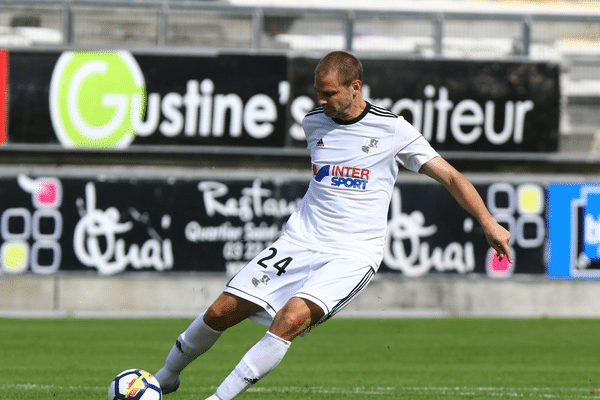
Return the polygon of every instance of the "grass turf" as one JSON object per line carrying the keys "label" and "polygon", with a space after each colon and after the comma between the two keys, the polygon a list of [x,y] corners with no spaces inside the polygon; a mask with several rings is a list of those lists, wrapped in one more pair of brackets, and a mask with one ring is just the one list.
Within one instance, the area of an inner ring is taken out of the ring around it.
{"label": "grass turf", "polygon": [[[597,361],[600,348],[600,322],[590,319],[474,319],[451,318],[429,319],[344,319],[334,319],[315,329],[306,337],[297,339],[278,368],[240,397],[246,399],[485,399],[501,397],[578,399],[600,398],[600,365]],[[26,399],[105,399],[108,385],[116,373],[129,368],[141,368],[154,372],[160,368],[177,335],[188,326],[190,319],[14,319],[0,319],[0,398],[7,400]],[[264,335],[265,328],[252,322],[244,322],[226,333],[212,349],[184,371],[180,391],[164,397],[170,400],[201,400],[209,396],[249,348]]]}

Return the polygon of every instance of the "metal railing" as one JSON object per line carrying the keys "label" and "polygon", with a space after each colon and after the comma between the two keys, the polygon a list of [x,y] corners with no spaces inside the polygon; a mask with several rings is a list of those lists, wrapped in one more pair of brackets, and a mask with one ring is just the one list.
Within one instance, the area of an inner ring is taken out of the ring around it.
{"label": "metal railing", "polygon": [[[444,52],[453,37],[461,37],[456,30],[469,24],[481,23],[474,32],[465,31],[462,37],[474,41],[480,38],[478,31],[490,24],[501,23],[507,26],[504,33],[498,32],[493,34],[498,39],[505,39],[513,43],[512,56],[530,57],[533,43],[552,40],[542,33],[544,24],[577,24],[584,27],[576,37],[584,38],[586,26],[597,32],[600,25],[600,12],[571,14],[542,12],[528,13],[509,11],[500,13],[490,12],[387,10],[349,10],[329,8],[260,7],[231,5],[224,2],[216,2],[181,0],[99,0],[0,0],[0,17],[14,25],[16,16],[36,15],[43,20],[44,14],[51,15],[49,24],[61,32],[62,39],[59,44],[66,46],[94,44],[92,39],[81,40],[79,36],[85,29],[80,26],[110,24],[112,18],[113,27],[122,24],[128,24],[135,30],[136,20],[147,32],[131,32],[116,44],[136,45],[135,36],[146,34],[149,38],[140,43],[147,46],[207,46],[201,42],[178,43],[173,32],[186,16],[200,20],[197,29],[211,29],[201,24],[212,17],[213,27],[222,22],[221,28],[233,29],[243,24],[244,36],[237,44],[228,42],[225,34],[224,43],[214,42],[215,47],[237,47],[257,50],[274,48],[267,37],[279,34],[289,34],[290,26],[295,22],[304,22],[307,27],[313,27],[321,22],[320,32],[297,32],[309,36],[328,35],[337,37],[330,45],[350,51],[362,49],[356,44],[360,39],[370,36],[384,37],[387,33],[381,27],[388,28],[388,37],[393,38],[395,32],[404,33],[407,41],[415,37],[429,40],[420,48],[429,47],[429,51],[422,54],[440,57],[449,56]],[[398,25],[409,21],[423,31],[410,35]],[[97,42],[101,44],[107,38],[97,37]],[[295,49],[288,41],[287,49]],[[393,42],[388,51],[394,51]],[[590,44],[594,42],[594,37],[590,37]],[[386,51],[377,47],[375,51]]]}

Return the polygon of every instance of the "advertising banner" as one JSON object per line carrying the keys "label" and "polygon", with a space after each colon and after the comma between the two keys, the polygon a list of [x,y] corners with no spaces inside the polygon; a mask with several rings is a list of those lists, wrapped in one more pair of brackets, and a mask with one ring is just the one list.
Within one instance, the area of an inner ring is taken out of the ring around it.
{"label": "advertising banner", "polygon": [[[428,139],[437,150],[555,152],[558,148],[559,122],[559,66],[540,63],[456,61],[450,60],[399,60],[361,59],[364,71],[362,94],[365,99],[405,117]],[[303,138],[300,125],[303,116],[315,106],[313,84],[316,59],[294,59],[291,68],[293,102],[289,105],[292,124],[289,129],[292,137],[301,142]]]}
{"label": "advertising banner", "polygon": [[[215,180],[211,179],[195,180],[108,180],[21,176],[0,179],[0,273],[50,275],[64,271],[87,271],[101,275],[112,275],[124,272],[143,271],[163,272],[208,271],[234,274],[264,248],[278,238],[289,216],[296,208],[308,186],[308,182],[299,180]],[[512,247],[515,263],[510,266],[495,259],[477,222],[462,209],[438,183],[406,183],[395,186],[389,215],[388,236],[381,272],[401,273],[411,278],[434,273],[470,274],[477,273],[503,278],[519,273],[544,273],[543,254],[545,239],[545,189],[538,185],[517,185],[502,183],[476,186],[496,218],[513,232]]]}
{"label": "advertising banner", "polygon": [[[240,146],[252,153],[252,147],[305,147],[304,134],[300,125],[303,117],[317,105],[314,87],[314,68],[318,60],[269,55],[241,55],[227,54],[211,56],[133,54],[127,51],[67,51],[63,52],[10,52],[10,119],[8,143],[57,143],[66,148],[100,147],[124,149],[133,146],[157,145],[166,146]],[[478,62],[439,60],[398,60],[365,58],[363,96],[369,101],[404,116],[439,150],[554,152],[558,150],[559,87],[558,66],[540,63]]]}
{"label": "advertising banner", "polygon": [[280,101],[279,86],[287,72],[287,62],[284,56],[259,56],[225,55],[196,57],[184,56],[133,55],[127,51],[68,51],[60,53],[11,53],[10,68],[10,129],[9,142],[22,143],[60,143],[64,148],[87,147],[127,148],[131,145],[194,145],[284,146],[285,104]]}
{"label": "advertising banner", "polygon": [[475,185],[495,219],[512,233],[510,245],[514,263],[500,262],[494,257],[495,252],[488,244],[479,223],[460,207],[443,186],[436,184],[403,184],[395,187],[389,212],[388,237],[381,271],[398,271],[408,276],[414,277],[437,272],[454,272],[465,274],[472,272],[485,273],[491,277],[508,277],[515,273],[545,273],[543,254],[546,237],[545,210],[545,189],[539,184],[514,184],[506,182],[485,185]]}
{"label": "advertising banner", "polygon": [[600,278],[600,183],[572,184],[557,184],[548,185],[548,274],[551,278],[578,279]]}

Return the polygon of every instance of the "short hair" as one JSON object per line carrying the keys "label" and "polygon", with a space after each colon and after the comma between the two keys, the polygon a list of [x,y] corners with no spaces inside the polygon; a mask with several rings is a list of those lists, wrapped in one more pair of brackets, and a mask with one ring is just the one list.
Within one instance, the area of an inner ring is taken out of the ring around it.
{"label": "short hair", "polygon": [[355,56],[343,51],[334,51],[323,57],[318,64],[315,70],[315,76],[324,76],[332,73],[336,73],[340,84],[345,86],[349,86],[356,80],[362,81],[363,70],[361,62]]}

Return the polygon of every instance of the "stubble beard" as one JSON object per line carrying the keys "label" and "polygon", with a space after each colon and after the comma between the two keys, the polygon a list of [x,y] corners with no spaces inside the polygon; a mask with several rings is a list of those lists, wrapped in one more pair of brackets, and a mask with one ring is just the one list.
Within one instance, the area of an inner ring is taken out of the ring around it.
{"label": "stubble beard", "polygon": [[348,104],[344,105],[338,109],[337,110],[327,109],[324,107],[324,111],[325,115],[331,118],[333,118],[345,120],[351,119],[350,113],[349,111],[351,108],[353,104],[351,100]]}

